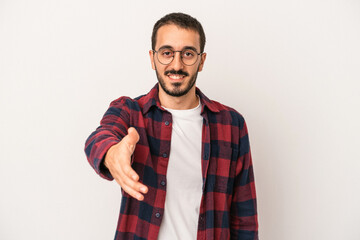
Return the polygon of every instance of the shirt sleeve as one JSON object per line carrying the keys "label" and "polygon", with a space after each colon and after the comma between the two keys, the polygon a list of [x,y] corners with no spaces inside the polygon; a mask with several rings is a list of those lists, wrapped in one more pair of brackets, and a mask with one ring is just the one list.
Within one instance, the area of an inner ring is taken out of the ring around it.
{"label": "shirt sleeve", "polygon": [[249,140],[248,133],[245,121],[242,118],[242,128],[240,131],[239,150],[238,154],[239,154],[236,165],[236,173],[234,185],[234,190],[232,199],[230,219],[231,231],[231,240],[258,240],[258,229],[257,210],[256,197],[253,168]]}
{"label": "shirt sleeve", "polygon": [[102,177],[108,180],[113,180],[113,178],[108,170],[103,163],[107,152],[110,147],[119,142],[127,134],[127,130],[129,127],[129,109],[126,105],[126,99],[123,97],[112,102],[101,120],[100,125],[87,139],[85,143],[85,153],[90,164],[96,172],[98,174]]}

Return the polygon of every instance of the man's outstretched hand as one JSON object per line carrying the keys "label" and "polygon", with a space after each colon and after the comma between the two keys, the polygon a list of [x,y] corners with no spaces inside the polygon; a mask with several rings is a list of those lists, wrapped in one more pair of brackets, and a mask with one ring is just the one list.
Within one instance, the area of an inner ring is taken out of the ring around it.
{"label": "man's outstretched hand", "polygon": [[146,186],[140,183],[138,174],[131,168],[131,157],[135,149],[135,147],[140,138],[138,133],[135,128],[131,127],[128,130],[128,134],[118,143],[109,148],[104,161],[105,166],[108,168],[111,174],[116,181],[122,188],[126,192],[131,196],[135,198],[140,201],[144,200],[144,196],[140,193],[146,194],[148,190]]}

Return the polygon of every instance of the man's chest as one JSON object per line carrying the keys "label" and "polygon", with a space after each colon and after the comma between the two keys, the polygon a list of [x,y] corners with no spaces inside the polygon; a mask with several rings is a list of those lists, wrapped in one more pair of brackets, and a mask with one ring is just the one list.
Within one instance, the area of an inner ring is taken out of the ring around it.
{"label": "man's chest", "polygon": [[[133,126],[138,125],[137,129],[140,135],[140,140],[136,147],[133,159],[133,167],[139,174],[145,184],[149,184],[160,188],[169,170],[178,173],[188,173],[187,176],[197,176],[190,173],[201,170],[202,184],[203,191],[209,192],[231,193],[235,173],[236,163],[238,152],[236,148],[237,144],[234,140],[234,136],[233,132],[235,128],[230,124],[223,124],[216,122],[212,122],[208,118],[204,117],[200,128],[191,123],[189,128],[178,127],[171,114],[167,113],[161,115],[155,114],[137,119]],[[178,156],[177,162],[170,162],[172,154]],[[184,184],[186,180],[184,177]]]}

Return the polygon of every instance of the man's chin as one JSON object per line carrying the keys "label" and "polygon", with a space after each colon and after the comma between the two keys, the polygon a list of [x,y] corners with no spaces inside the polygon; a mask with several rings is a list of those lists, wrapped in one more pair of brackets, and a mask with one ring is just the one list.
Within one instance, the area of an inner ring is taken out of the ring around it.
{"label": "man's chin", "polygon": [[184,95],[188,92],[188,90],[181,87],[183,85],[180,83],[171,83],[169,87],[167,86],[162,87],[162,88],[166,94],[167,94],[174,97],[180,97]]}
{"label": "man's chin", "polygon": [[175,97],[180,97],[186,94],[186,92],[182,89],[179,87],[171,87],[170,89],[166,89],[165,92],[169,95]]}
{"label": "man's chin", "polygon": [[171,87],[174,89],[180,89],[182,85],[182,83],[180,82],[173,82],[175,83],[171,83]]}

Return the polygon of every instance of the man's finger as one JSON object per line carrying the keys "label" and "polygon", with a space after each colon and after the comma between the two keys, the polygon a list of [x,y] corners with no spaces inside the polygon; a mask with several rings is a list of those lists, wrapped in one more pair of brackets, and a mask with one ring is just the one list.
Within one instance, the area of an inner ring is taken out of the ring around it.
{"label": "man's finger", "polygon": [[138,192],[134,190],[126,185],[123,188],[124,191],[134,198],[140,201],[144,200],[144,196]]}
{"label": "man's finger", "polygon": [[[130,189],[135,192],[137,193],[135,194],[146,194],[147,192],[147,188],[143,185],[141,183],[137,183],[124,179],[123,185],[123,189]],[[146,191],[143,190],[146,189]]]}
{"label": "man's finger", "polygon": [[129,186],[134,189],[143,193],[147,193],[148,189],[147,187],[139,182],[138,183],[139,177],[138,175],[129,165],[124,167],[124,171],[122,175],[121,173],[122,179],[128,186]]}
{"label": "man's finger", "polygon": [[131,164],[126,164],[128,165],[123,166],[123,170],[125,175],[126,175],[135,181],[138,181],[139,179],[139,178],[138,174],[134,171],[130,165]]}
{"label": "man's finger", "polygon": [[124,181],[125,181],[126,178],[129,183],[128,184],[129,186],[143,193],[147,193],[148,189],[146,186],[138,182],[139,180],[139,176],[130,165],[130,163],[124,163],[124,165],[122,169],[121,170],[121,175]]}
{"label": "man's finger", "polygon": [[129,187],[138,192],[145,193],[143,194],[147,193],[148,189],[146,186],[139,182],[135,181],[134,181],[130,178],[126,176],[127,177],[123,177],[123,180],[122,178],[124,185],[125,185]]}
{"label": "man's finger", "polygon": [[133,189],[127,185],[121,180],[119,179],[121,178],[115,178],[115,179],[119,185],[120,185],[122,189],[132,197],[140,201],[142,201],[144,198],[144,196],[139,192]]}

